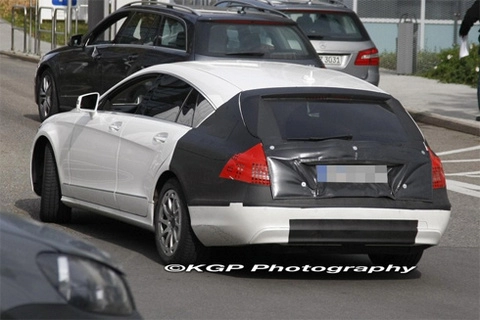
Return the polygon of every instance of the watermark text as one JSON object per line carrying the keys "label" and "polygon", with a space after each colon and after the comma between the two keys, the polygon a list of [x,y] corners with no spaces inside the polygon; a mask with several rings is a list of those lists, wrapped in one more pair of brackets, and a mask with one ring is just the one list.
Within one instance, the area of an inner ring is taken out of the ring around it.
{"label": "watermark text", "polygon": [[226,273],[234,271],[245,270],[253,273],[258,272],[283,273],[320,273],[335,274],[348,272],[374,274],[375,273],[394,273],[407,274],[414,270],[417,266],[399,266],[391,264],[387,266],[321,266],[303,265],[299,266],[293,265],[289,266],[285,266],[274,264],[257,264],[247,267],[241,264],[191,264],[187,265],[177,264],[170,264],[163,267],[166,271],[174,273],[189,272],[196,272],[200,273],[204,272],[219,273],[225,272]]}

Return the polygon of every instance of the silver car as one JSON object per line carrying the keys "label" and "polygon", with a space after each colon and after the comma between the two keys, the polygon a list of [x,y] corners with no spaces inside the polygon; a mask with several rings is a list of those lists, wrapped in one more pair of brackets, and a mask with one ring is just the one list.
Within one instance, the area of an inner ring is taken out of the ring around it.
{"label": "silver car", "polygon": [[379,83],[379,57],[378,50],[356,13],[344,5],[333,1],[313,1],[245,0],[227,0],[217,2],[216,6],[231,7],[254,6],[260,11],[273,7],[287,15],[291,19],[297,22],[299,26],[309,38],[326,67],[345,72],[376,85]]}

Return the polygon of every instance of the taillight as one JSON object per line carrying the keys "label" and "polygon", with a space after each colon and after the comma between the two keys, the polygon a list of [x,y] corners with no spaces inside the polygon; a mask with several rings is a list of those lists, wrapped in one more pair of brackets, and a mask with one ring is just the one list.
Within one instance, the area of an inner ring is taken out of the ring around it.
{"label": "taillight", "polygon": [[433,151],[429,150],[432,168],[432,183],[433,189],[438,189],[447,187],[446,186],[446,182],[445,175],[442,164],[440,159]]}
{"label": "taillight", "polygon": [[374,47],[366,50],[360,51],[357,56],[355,61],[355,65],[365,65],[378,66],[379,64],[379,56],[377,48]]}
{"label": "taillight", "polygon": [[223,178],[235,180],[253,184],[270,185],[270,181],[266,157],[261,143],[258,144],[242,153],[234,154],[229,160],[220,173],[220,177]]}

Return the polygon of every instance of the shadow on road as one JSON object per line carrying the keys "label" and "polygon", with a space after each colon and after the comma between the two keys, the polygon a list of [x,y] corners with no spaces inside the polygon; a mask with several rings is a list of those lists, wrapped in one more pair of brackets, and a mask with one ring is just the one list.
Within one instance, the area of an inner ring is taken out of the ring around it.
{"label": "shadow on road", "polygon": [[[322,253],[312,247],[254,246],[244,247],[226,247],[210,248],[208,259],[194,266],[201,266],[191,271],[191,273],[213,273],[224,276],[246,278],[272,279],[327,280],[409,280],[421,278],[421,272],[417,269],[406,273],[404,268],[397,269],[393,268],[403,266],[393,266],[389,271],[373,268],[367,255],[353,254],[328,254]],[[86,238],[92,238],[99,239],[138,253],[156,263],[161,264],[155,245],[153,232],[104,216],[83,210],[73,209],[71,223],[62,225],[50,224],[55,227],[73,231],[82,235]],[[16,207],[25,211],[35,220],[39,220],[38,212],[40,205],[40,199],[24,199],[16,201]],[[229,271],[225,270],[229,266],[234,269]],[[211,266],[209,271],[207,266]]]}

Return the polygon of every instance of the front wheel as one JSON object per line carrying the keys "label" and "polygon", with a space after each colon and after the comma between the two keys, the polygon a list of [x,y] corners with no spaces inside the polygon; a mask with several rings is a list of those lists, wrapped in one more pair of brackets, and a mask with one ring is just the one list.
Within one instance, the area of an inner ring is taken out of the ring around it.
{"label": "front wheel", "polygon": [[40,120],[43,121],[50,116],[59,112],[58,100],[55,81],[53,75],[53,73],[49,70],[45,70],[40,77],[39,86],[37,94],[38,108]]}
{"label": "front wheel", "polygon": [[45,148],[41,197],[40,220],[44,222],[65,223],[69,222],[71,219],[71,208],[65,205],[61,200],[61,189],[59,181],[58,171],[53,150],[50,144],[47,144]]}
{"label": "front wheel", "polygon": [[411,267],[416,266],[420,260],[423,254],[423,250],[414,253],[408,254],[369,254],[369,258],[374,265],[385,266],[391,265]]}
{"label": "front wheel", "polygon": [[175,179],[171,179],[166,182],[161,191],[155,207],[155,237],[157,249],[159,253],[161,261],[165,264],[177,263],[180,264],[189,264],[194,263],[204,256],[206,248],[201,244],[195,236],[191,227],[187,205],[178,181]]}

